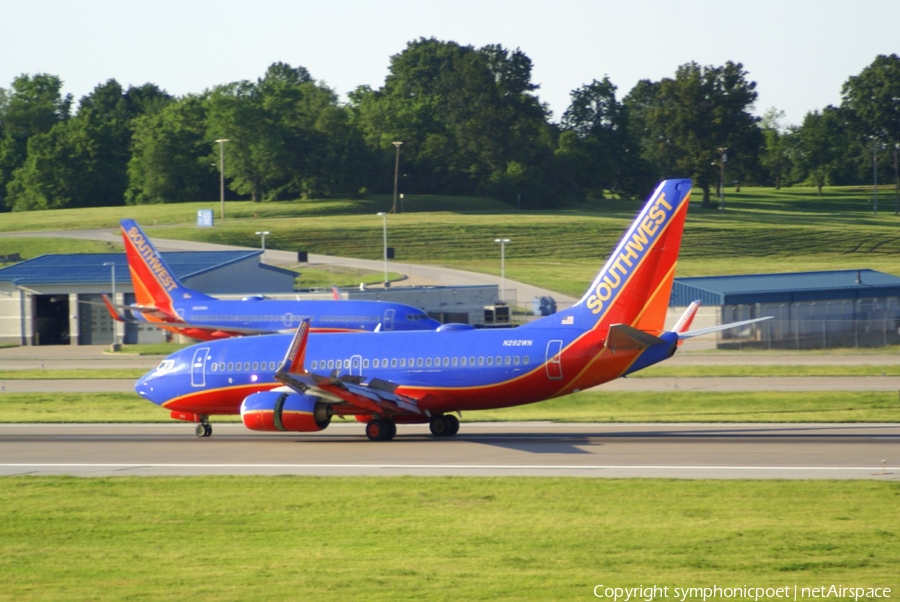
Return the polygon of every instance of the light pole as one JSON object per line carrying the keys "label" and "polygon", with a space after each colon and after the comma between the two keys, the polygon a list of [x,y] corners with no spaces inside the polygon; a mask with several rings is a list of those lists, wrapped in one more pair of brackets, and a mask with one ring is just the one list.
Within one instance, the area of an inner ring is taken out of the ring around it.
{"label": "light pole", "polygon": [[894,196],[895,204],[895,215],[900,214],[900,205],[898,205],[898,192],[900,192],[900,176],[898,176],[898,154],[900,154],[900,144],[895,144],[893,151],[893,155],[894,161],[893,165],[895,172],[895,192]]}
{"label": "light pole", "polygon": [[719,211],[724,211],[725,206],[724,193],[724,166],[727,159],[727,155],[726,153],[728,149],[725,146],[717,149],[720,154],[720,160],[719,164],[720,170],[720,179],[719,183],[720,199]]}
{"label": "light pole", "polygon": [[878,143],[877,139],[873,135],[872,139],[873,145],[873,214],[877,215],[877,153]]}
{"label": "light pole", "polygon": [[262,258],[265,263],[265,237],[271,233],[268,231],[257,231],[254,235],[261,236]]}
{"label": "light pole", "polygon": [[[115,262],[104,262],[102,266],[111,266],[112,303],[115,305],[117,301],[116,298],[116,287],[115,266]],[[117,320],[113,320],[112,327],[113,325],[113,330],[114,338],[111,350],[114,351],[119,351],[121,348],[119,341]]]}
{"label": "light pole", "polygon": [[224,143],[230,141],[229,139],[217,139],[215,142],[219,144],[220,156],[219,166],[220,176],[220,195],[221,217],[221,221],[225,222],[224,186]]}
{"label": "light pole", "polygon": [[500,301],[505,302],[505,245],[511,242],[511,239],[504,238],[499,240],[499,238],[494,240],[495,243],[501,243],[501,278],[500,297]]}
{"label": "light pole", "polygon": [[398,179],[399,163],[399,158],[400,146],[404,143],[401,141],[394,141],[393,144],[396,148],[395,161],[394,188],[392,213],[397,214]]}
{"label": "light pole", "polygon": [[383,258],[384,264],[384,287],[388,288],[390,285],[388,278],[387,255],[387,240],[386,217],[386,212],[379,212],[375,215],[381,216],[383,219]]}

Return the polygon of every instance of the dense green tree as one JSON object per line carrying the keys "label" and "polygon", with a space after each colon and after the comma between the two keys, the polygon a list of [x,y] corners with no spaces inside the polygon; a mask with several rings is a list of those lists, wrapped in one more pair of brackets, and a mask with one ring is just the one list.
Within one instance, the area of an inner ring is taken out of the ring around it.
{"label": "dense green tree", "polygon": [[792,130],[790,140],[790,156],[793,167],[792,177],[797,181],[804,181],[817,188],[817,194],[821,197],[822,187],[828,184],[834,184],[844,162],[844,152],[843,145],[837,142],[846,139],[846,121],[841,115],[839,109],[830,106],[820,111],[808,112],[801,126]]}
{"label": "dense green tree", "polygon": [[109,80],[81,99],[77,114],[72,118],[54,125],[49,132],[34,134],[28,141],[26,158],[8,186],[8,205],[18,210],[67,207],[104,206],[123,204],[127,182],[127,165],[130,155],[132,120],[144,110],[156,110],[171,99],[152,84],[126,91],[114,80]]}
{"label": "dense green tree", "polygon": [[3,101],[0,105],[0,124],[2,124],[2,138],[0,138],[0,206],[9,208],[10,204],[7,195],[7,187],[13,176],[14,172],[24,164],[26,158],[28,141],[33,135],[49,132],[53,126],[69,118],[72,104],[72,95],[62,95],[62,82],[59,77],[43,73],[32,75],[21,75],[14,80],[10,90],[5,93]]}
{"label": "dense green tree", "polygon": [[601,81],[595,80],[591,83],[571,92],[571,104],[562,117],[561,125],[564,131],[575,133],[576,139],[561,139],[556,154],[563,161],[563,167],[569,167],[566,171],[576,184],[584,190],[587,196],[602,198],[605,190],[615,189],[621,168],[619,160],[627,149],[625,136],[627,132],[623,107],[616,99],[616,89],[607,76]]}
{"label": "dense green tree", "polygon": [[757,96],[755,82],[749,81],[742,64],[729,62],[720,67],[704,67],[692,62],[679,67],[673,79],[665,78],[657,84],[641,82],[631,94],[641,96],[625,103],[634,107],[635,130],[642,132],[644,157],[654,165],[658,177],[692,177],[703,192],[703,207],[711,207],[709,187],[719,179],[720,161],[727,155],[729,173],[740,174],[749,171],[757,160],[762,138],[757,123],[760,119],[749,113]]}
{"label": "dense green tree", "polygon": [[132,153],[128,166],[129,183],[125,198],[127,204],[165,203],[182,202],[218,197],[218,181],[217,170],[210,158],[210,143],[206,135],[206,107],[204,99],[194,96],[188,96],[166,106],[158,112],[145,114],[134,120],[134,132],[132,142]]}
{"label": "dense green tree", "polygon": [[552,133],[547,123],[548,110],[533,93],[537,88],[531,81],[531,60],[519,50],[509,51],[496,44],[479,48],[424,38],[408,44],[404,51],[393,56],[384,86],[378,90],[359,88],[350,97],[355,122],[364,133],[367,144],[382,155],[383,190],[388,190],[393,180],[394,141],[403,141],[402,158],[406,189],[418,192],[469,193],[496,193],[508,198],[520,198],[523,194],[535,197],[543,194],[525,183],[544,182],[544,171],[552,157]]}
{"label": "dense green tree", "polygon": [[255,84],[245,81],[217,87],[213,90],[208,99],[208,125],[207,136],[208,140],[223,139],[230,140],[225,146],[225,175],[230,179],[229,188],[243,195],[249,195],[254,202],[261,202],[286,176],[282,168],[286,164],[285,151],[276,124],[264,111],[262,96]]}
{"label": "dense green tree", "polygon": [[360,134],[351,126],[346,109],[338,105],[336,94],[327,87],[316,82],[304,68],[275,62],[257,82],[240,82],[218,87],[208,96],[208,139],[227,138],[230,142],[226,144],[226,174],[230,179],[230,188],[257,201],[294,196],[325,196],[337,192],[344,194],[358,192],[365,184],[367,154]]}
{"label": "dense green tree", "polygon": [[785,139],[786,131],[779,123],[785,116],[784,111],[772,108],[763,115],[760,125],[764,141],[760,156],[760,162],[765,174],[766,184],[772,185],[777,189],[781,188],[784,176],[790,172],[789,154]]}
{"label": "dense green tree", "polygon": [[842,88],[842,108],[849,112],[848,119],[853,124],[857,138],[888,150],[884,155],[893,155],[893,164],[895,188],[900,190],[900,174],[898,170],[897,150],[900,146],[900,56],[893,54],[879,56],[858,75],[850,77]]}
{"label": "dense green tree", "polygon": [[[616,99],[616,86],[606,77],[601,81],[595,81],[571,92],[571,104],[563,115],[561,125],[563,133],[560,137],[556,153],[564,174],[580,187],[586,196],[602,198],[605,189],[627,196],[643,195],[652,182],[648,182],[646,162],[641,158],[640,139],[634,135],[629,123],[629,108]],[[568,134],[574,134],[574,139]]]}

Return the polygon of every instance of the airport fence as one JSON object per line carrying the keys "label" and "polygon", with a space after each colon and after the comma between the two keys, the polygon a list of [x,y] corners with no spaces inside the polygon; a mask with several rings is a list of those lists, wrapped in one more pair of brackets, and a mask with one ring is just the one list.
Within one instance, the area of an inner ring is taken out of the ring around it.
{"label": "airport fence", "polygon": [[896,297],[882,297],[851,300],[783,303],[766,303],[723,306],[721,320],[725,323],[772,315],[772,319],[754,324],[748,327],[718,332],[717,347],[721,349],[822,349],[844,347],[875,347],[900,344],[900,300]]}

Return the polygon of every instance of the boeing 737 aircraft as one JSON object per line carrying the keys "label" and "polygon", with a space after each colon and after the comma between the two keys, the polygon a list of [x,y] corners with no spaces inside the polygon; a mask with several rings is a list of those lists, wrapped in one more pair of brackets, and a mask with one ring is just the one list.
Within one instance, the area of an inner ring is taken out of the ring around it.
{"label": "boeing 737 aircraft", "polygon": [[115,306],[104,296],[107,308],[116,320],[126,321],[119,309],[129,309],[139,320],[152,323],[167,330],[203,341],[248,334],[293,332],[304,318],[309,318],[312,331],[330,332],[434,330],[441,324],[416,307],[403,304],[379,301],[357,300],[332,301],[328,300],[274,300],[255,298],[244,300],[221,300],[187,288],[182,285],[135,221],[126,219],[120,222],[132,281],[137,303],[131,306]]}
{"label": "boeing 737 aircraft", "polygon": [[240,413],[244,424],[253,430],[309,432],[327,428],[333,416],[351,416],[364,423],[370,440],[391,440],[396,434],[396,424],[428,422],[434,436],[455,435],[460,425],[453,413],[526,404],[561,396],[599,385],[669,358],[685,338],[757,322],[752,320],[688,332],[697,304],[693,304],[670,332],[663,329],[691,188],[691,180],[668,180],[659,185],[581,299],[573,307],[512,330],[478,330],[466,325],[445,325],[432,332],[380,332],[343,335],[309,334],[309,323],[304,321],[294,334],[214,341],[175,352],[135,384],[138,394],[170,410],[173,418],[197,422],[197,436],[210,436],[209,415]]}

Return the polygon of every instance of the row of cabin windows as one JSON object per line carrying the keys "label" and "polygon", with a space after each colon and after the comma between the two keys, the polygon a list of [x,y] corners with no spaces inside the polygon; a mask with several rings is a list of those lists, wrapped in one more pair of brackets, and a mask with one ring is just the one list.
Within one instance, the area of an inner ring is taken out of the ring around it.
{"label": "row of cabin windows", "polygon": [[[528,356],[470,356],[470,357],[400,358],[384,358],[371,360],[371,368],[408,368],[487,366],[495,366],[526,365],[530,362]],[[347,359],[339,360],[313,360],[309,369],[313,370],[351,368],[351,360]],[[370,359],[362,359],[362,370],[370,368]]]}
{"label": "row of cabin windows", "polygon": [[[289,317],[282,315],[261,316],[253,315],[204,315],[203,318],[209,321],[222,322],[235,321],[260,320],[274,322],[297,322],[308,317],[312,320],[318,322],[371,322],[376,323],[381,321],[380,316],[322,316],[317,318],[293,315]],[[413,319],[420,319],[422,318],[416,317]]]}
{"label": "row of cabin windows", "polygon": [[[404,358],[378,359],[371,360],[371,368],[409,368],[485,366],[495,366],[525,365],[529,364],[529,356],[471,356],[467,357]],[[277,366],[275,361],[267,362],[227,362],[215,362],[209,365],[211,372],[229,372],[242,371],[247,372],[265,370],[274,372]],[[309,369],[316,370],[351,369],[351,359],[337,360],[313,360]],[[362,359],[362,369],[368,369],[370,365],[370,359]]]}
{"label": "row of cabin windows", "polygon": [[276,369],[276,361],[267,362],[244,362],[212,363],[209,368],[213,372],[226,372],[245,371],[243,372],[266,370],[274,372]]}

